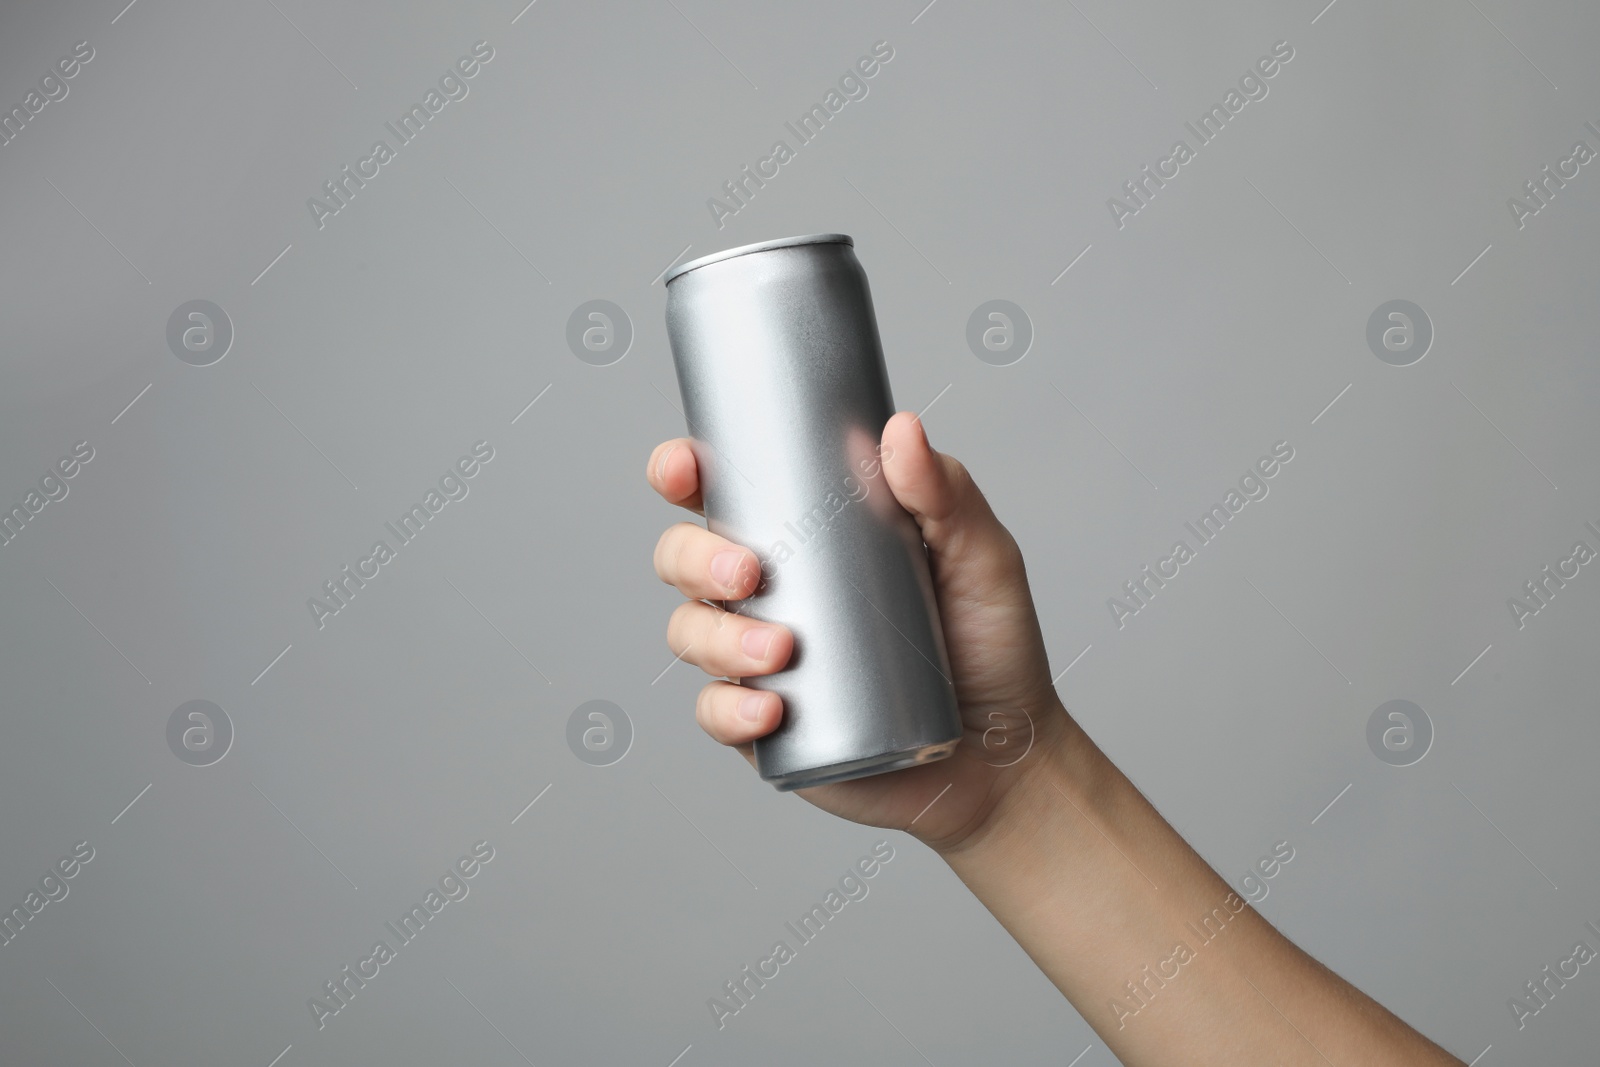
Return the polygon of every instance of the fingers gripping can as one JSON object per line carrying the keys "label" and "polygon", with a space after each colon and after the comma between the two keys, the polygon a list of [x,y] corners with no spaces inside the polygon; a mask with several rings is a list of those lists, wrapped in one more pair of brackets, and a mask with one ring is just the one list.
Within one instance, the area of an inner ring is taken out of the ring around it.
{"label": "fingers gripping can", "polygon": [[752,596],[723,605],[739,615],[788,625],[795,637],[794,651],[784,670],[743,683],[781,695],[785,714],[777,730],[755,742],[758,771],[781,791],[872,775],[944,758],[955,750],[962,728],[926,550],[916,521],[896,500],[883,474],[882,431],[894,408],[867,277],[846,234],[817,234],[746,245],[687,262],[668,273],[666,315],[669,338],[701,486],[708,528],[756,553],[762,576]]}

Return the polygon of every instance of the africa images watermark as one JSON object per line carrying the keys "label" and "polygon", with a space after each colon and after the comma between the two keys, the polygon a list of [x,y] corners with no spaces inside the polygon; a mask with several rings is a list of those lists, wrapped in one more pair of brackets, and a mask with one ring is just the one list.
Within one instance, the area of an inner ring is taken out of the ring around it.
{"label": "africa images watermark", "polygon": [[387,921],[384,925],[396,940],[393,948],[385,938],[375,942],[368,956],[358,959],[353,969],[347,963],[334,978],[322,983],[325,996],[308,998],[307,1003],[319,1031],[325,1027],[327,1019],[341,1012],[368,983],[376,978],[397,958],[399,950],[417,938],[431,920],[438,916],[449,903],[463,901],[470,892],[469,882],[495,857],[495,849],[485,840],[479,840],[437,880],[437,889],[430,887],[419,904],[415,904],[396,921]]}
{"label": "africa images watermark", "polygon": [[781,973],[781,967],[797,959],[798,949],[808,944],[820,934],[829,921],[838,916],[848,903],[865,899],[870,891],[867,881],[881,872],[882,866],[894,859],[895,851],[888,841],[879,841],[872,846],[872,854],[858,859],[847,872],[838,879],[838,890],[829,888],[820,903],[814,905],[796,922],[787,922],[783,925],[796,941],[794,948],[783,938],[775,942],[767,956],[758,960],[754,967],[744,966],[735,978],[723,983],[727,1000],[711,997],[706,1003],[718,1030],[725,1029],[727,1020],[749,1006],[757,992]]}
{"label": "africa images watermark", "polygon": [[471,91],[468,84],[495,55],[494,50],[486,41],[480,40],[472,46],[470,55],[462,57],[438,79],[438,88],[429,88],[420,103],[414,103],[396,122],[386,122],[385,126],[397,142],[393,147],[385,138],[374,141],[369,155],[356,161],[354,172],[348,164],[341,168],[337,177],[323,183],[324,200],[314,196],[307,199],[307,207],[319,230],[324,228],[327,217],[341,212],[367,184],[381,172],[381,167],[397,158],[398,150],[417,138],[430,120],[442,112],[449,102],[464,100]]}
{"label": "africa images watermark", "polygon": [[1240,883],[1246,899],[1253,904],[1261,903],[1271,893],[1270,880],[1276,877],[1295,858],[1296,852],[1291,843],[1286,840],[1281,840],[1273,844],[1272,852],[1261,856],[1253,863]]}
{"label": "africa images watermark", "polygon": [[1141,168],[1138,176],[1123,183],[1122,190],[1127,199],[1109,198],[1106,203],[1112,219],[1119,230],[1126,227],[1126,219],[1138,214],[1164,185],[1181,174],[1181,167],[1196,158],[1199,150],[1217,137],[1232,119],[1239,115],[1250,102],[1264,100],[1269,92],[1268,84],[1295,55],[1293,47],[1284,39],[1273,44],[1270,53],[1259,58],[1250,70],[1238,79],[1238,89],[1230,88],[1219,104],[1215,104],[1199,118],[1198,123],[1186,122],[1185,126],[1197,143],[1192,147],[1186,138],[1181,138],[1173,144],[1169,154],[1150,165]]}
{"label": "africa images watermark", "polygon": [[95,455],[95,449],[84,439],[74,445],[70,454],[62,457],[40,477],[37,489],[31,488],[22,496],[21,503],[0,511],[0,545],[7,545],[22,533],[28,524],[42,512],[49,503],[63,501],[71,491],[68,484]]}
{"label": "africa images watermark", "polygon": [[[1511,197],[1507,199],[1507,206],[1520,231],[1526,226],[1527,219],[1536,215],[1554,199],[1557,191],[1579,175],[1581,168],[1596,158],[1597,152],[1585,140],[1579,139],[1573,143],[1568,155],[1557,160],[1554,170],[1546,163],[1535,178],[1524,183],[1523,192],[1525,198]],[[1600,139],[1600,128],[1591,121],[1585,121],[1585,127]]]}
{"label": "africa images watermark", "polygon": [[1135,579],[1122,583],[1127,600],[1114,596],[1107,599],[1107,607],[1119,631],[1125,627],[1127,619],[1143,610],[1166,583],[1180,575],[1182,566],[1197,558],[1198,547],[1212,543],[1229,521],[1243,511],[1248,503],[1265,499],[1270,491],[1269,483],[1294,456],[1294,450],[1287,441],[1278,441],[1268,455],[1263,456],[1238,480],[1238,488],[1229,488],[1220,503],[1215,504],[1195,522],[1185,522],[1186,529],[1195,537],[1196,545],[1192,548],[1184,537],[1173,544],[1170,554],[1157,560],[1154,566],[1146,565]]}
{"label": "africa images watermark", "polygon": [[892,459],[894,450],[881,444],[874,446],[873,454],[859,459],[856,465],[860,478],[853,472],[844,474],[835,487],[830,487],[819,501],[801,515],[784,522],[783,526],[794,539],[795,545],[780,537],[767,550],[753,549],[758,559],[762,581],[771,581],[782,566],[798,556],[802,550],[816,542],[829,531],[842,512],[852,503],[860,503],[870,495],[872,481],[880,478],[883,461]]}
{"label": "africa images watermark", "polygon": [[[1568,556],[1557,559],[1554,565],[1546,564],[1536,577],[1526,582],[1523,589],[1525,599],[1515,596],[1507,598],[1507,607],[1519,631],[1525,627],[1528,619],[1540,613],[1553,599],[1558,591],[1579,575],[1582,567],[1595,559],[1597,554],[1583,539],[1575,541]],[[1585,527],[1600,540],[1600,529],[1592,522],[1586,522]]]}
{"label": "africa images watermark", "polygon": [[1127,1021],[1148,1007],[1160,991],[1182,974],[1182,968],[1198,958],[1198,951],[1225,934],[1232,919],[1247,907],[1246,901],[1230,890],[1221,903],[1201,918],[1198,927],[1191,921],[1184,925],[1195,935],[1196,943],[1192,949],[1186,941],[1178,940],[1169,953],[1153,965],[1146,965],[1134,978],[1125,982],[1126,997],[1121,994],[1108,999],[1108,1006],[1118,1020],[1118,1030],[1125,1028]]}
{"label": "africa images watermark", "polygon": [[438,489],[430,488],[419,503],[413,505],[395,522],[385,522],[385,528],[397,541],[393,548],[384,538],[375,541],[368,555],[357,560],[353,570],[350,564],[344,565],[336,577],[322,583],[326,600],[314,596],[307,599],[307,606],[318,630],[324,629],[327,618],[342,611],[367,584],[381,573],[381,568],[398,558],[398,549],[416,539],[429,521],[435,517],[451,502],[465,499],[470,491],[469,481],[481,472],[482,466],[493,460],[495,453],[489,442],[482,439],[473,445],[470,454],[461,457],[438,481]]}
{"label": "africa images watermark", "polygon": [[0,946],[8,945],[17,938],[29,923],[34,922],[47,905],[64,900],[70,891],[68,883],[95,857],[95,849],[86,841],[81,841],[74,845],[71,853],[62,857],[40,878],[37,889],[29,890],[21,904],[0,916]]}
{"label": "africa images watermark", "polygon": [[723,183],[722,192],[727,199],[707,198],[707,207],[719,230],[725,226],[726,219],[739,213],[754,197],[755,193],[778,175],[781,167],[797,157],[798,148],[808,144],[820,134],[830,120],[841,112],[849,102],[863,100],[869,93],[867,80],[873,78],[896,55],[886,39],[873,43],[870,55],[863,56],[837,80],[837,88],[830,87],[821,103],[814,104],[795,121],[783,123],[796,140],[796,146],[792,148],[784,138],[774,142],[767,157],[759,159],[754,166],[744,165],[737,176]]}
{"label": "africa images watermark", "polygon": [[95,57],[95,49],[85,40],[74,45],[71,53],[57,61],[52,68],[39,79],[37,89],[31,89],[24,95],[21,105],[0,112],[0,147],[8,145],[22,133],[30,122],[35,121],[50,103],[63,101],[71,91],[67,83],[81,71],[82,65],[89,63]]}
{"label": "africa images watermark", "polygon": [[[1567,984],[1580,976],[1584,967],[1600,955],[1582,938],[1576,940],[1569,955],[1558,959],[1554,965],[1546,964],[1535,977],[1524,984],[1525,997],[1508,998],[1508,1006],[1520,1032],[1525,1028],[1529,1019],[1541,1013]],[[1600,928],[1591,921],[1586,921],[1586,929],[1600,940]]]}

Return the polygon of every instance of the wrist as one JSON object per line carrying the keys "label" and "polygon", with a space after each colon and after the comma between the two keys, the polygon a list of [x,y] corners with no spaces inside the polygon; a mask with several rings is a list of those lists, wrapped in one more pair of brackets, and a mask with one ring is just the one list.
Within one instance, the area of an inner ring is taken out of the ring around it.
{"label": "wrist", "polygon": [[939,840],[924,841],[947,862],[968,861],[977,855],[998,855],[1018,844],[1037,823],[1040,812],[1058,808],[1063,796],[1084,807],[1099,790],[1105,758],[1053,692],[1043,712],[1033,717],[1033,742],[1026,756],[1002,772],[992,791],[991,799],[980,808],[978,816],[958,833]]}

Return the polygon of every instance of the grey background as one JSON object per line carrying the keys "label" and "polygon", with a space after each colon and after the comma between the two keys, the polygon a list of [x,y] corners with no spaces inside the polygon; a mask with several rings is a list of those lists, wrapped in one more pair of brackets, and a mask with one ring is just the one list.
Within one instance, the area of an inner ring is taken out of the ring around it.
{"label": "grey background", "polygon": [[[905,836],[842,823],[768,787],[692,722],[699,673],[670,659],[662,629],[676,596],[651,574],[650,548],[674,513],[642,479],[649,447],[683,429],[662,321],[661,273],[677,260],[756,240],[819,231],[849,232],[872,281],[898,405],[925,412],[933,443],[967,462],[1025,552],[1064,699],[1094,737],[1234,886],[1281,839],[1297,850],[1257,907],[1299,943],[1463,1058],[1484,1064],[1592,1062],[1600,981],[1587,969],[1519,1033],[1506,1001],[1600,921],[1595,694],[1600,578],[1589,566],[1519,631],[1505,602],[1600,521],[1593,282],[1600,164],[1590,164],[1519,230],[1505,202],[1600,122],[1595,9],[1573,1],[976,4],[490,3],[116,2],[10,5],[0,20],[0,106],[10,109],[81,39],[95,56],[0,154],[0,291],[8,344],[0,385],[0,498],[8,508],[81,439],[96,456],[1,554],[0,908],[11,909],[81,839],[96,856],[0,955],[0,1059],[17,1064],[673,1063],[1112,1063],[1105,1047],[940,861]],[[898,850],[870,890],[719,1033],[705,1004],[879,839]],[[1280,439],[1296,457],[1197,560],[1119,631],[1105,604]],[[495,50],[469,89],[319,231],[305,204],[480,39]],[[480,838],[497,850],[470,886],[319,1032],[307,1003]],[[496,458],[321,631],[305,604],[480,439]],[[705,203],[881,39],[895,58],[720,231]],[[1294,60],[1122,230],[1105,205],[1281,39]],[[992,298],[1025,308],[1036,335],[1024,360],[996,368],[967,349],[967,315]],[[166,347],[167,316],[195,298],[224,307],[236,336],[220,363],[191,367]],[[1367,316],[1393,298],[1425,308],[1435,340],[1420,363],[1394,368],[1366,347]],[[600,368],[567,349],[567,316],[594,298],[624,307],[636,334],[627,357]],[[1435,734],[1421,762],[1392,767],[1367,747],[1368,716],[1394,698],[1423,707]],[[222,761],[193,767],[167,748],[167,719],[190,699],[225,708],[235,735]],[[634,734],[625,759],[597,768],[568,750],[568,715],[599,698],[625,709]]]}

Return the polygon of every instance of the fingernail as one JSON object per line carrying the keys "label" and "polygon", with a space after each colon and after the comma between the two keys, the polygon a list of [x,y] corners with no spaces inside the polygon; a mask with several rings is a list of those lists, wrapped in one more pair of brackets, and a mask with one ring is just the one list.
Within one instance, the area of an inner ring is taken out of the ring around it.
{"label": "fingernail", "polygon": [[745,556],[740,550],[727,549],[715,552],[710,564],[711,575],[723,588],[733,591],[736,587],[741,562]]}
{"label": "fingernail", "polygon": [[756,693],[741,697],[738,706],[738,713],[741,719],[751,722],[759,721],[761,714],[761,709],[764,702],[764,694]]}
{"label": "fingernail", "polygon": [[776,627],[764,626],[759,626],[748,630],[741,636],[741,647],[746,654],[758,660],[765,660],[778,633]]}
{"label": "fingernail", "polygon": [[668,458],[680,445],[674,444],[664,451],[658,459],[656,471],[658,481],[664,481],[664,476],[665,466]]}

